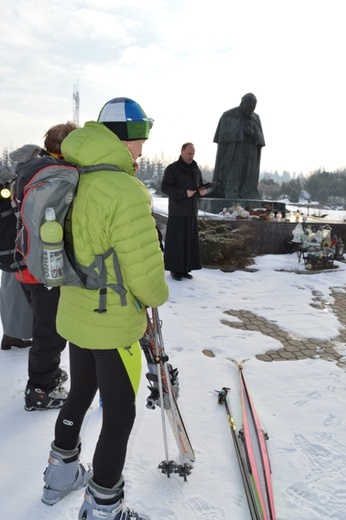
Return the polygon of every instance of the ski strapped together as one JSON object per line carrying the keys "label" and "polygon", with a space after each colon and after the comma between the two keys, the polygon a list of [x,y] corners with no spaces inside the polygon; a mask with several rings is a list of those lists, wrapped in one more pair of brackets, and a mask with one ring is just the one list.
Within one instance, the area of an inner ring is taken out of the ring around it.
{"label": "ski strapped together", "polygon": [[[161,416],[165,456],[165,460],[159,464],[159,469],[170,478],[171,473],[175,473],[187,480],[187,476],[191,473],[192,465],[189,463],[195,461],[195,455],[180,412],[177,402],[179,391],[178,370],[173,368],[165,351],[162,334],[162,324],[160,320],[157,308],[152,308],[151,311],[147,308],[147,326],[146,333],[140,341],[142,349],[145,355],[149,370],[146,375],[149,382],[149,386],[150,394],[147,399],[147,408],[154,410],[159,405],[161,412]],[[169,458],[169,447],[167,425],[167,419],[172,430],[178,449],[180,462],[177,463]]]}
{"label": "ski strapped together", "polygon": [[251,482],[251,477],[244,451],[242,448],[240,438],[237,432],[228,397],[229,388],[223,387],[218,393],[218,402],[220,405],[224,404],[226,409],[228,422],[230,427],[231,432],[238,463],[246,496],[247,501],[251,517],[251,520],[262,520],[262,516],[260,511],[258,502],[256,498],[254,489]]}
{"label": "ski strapped together", "polygon": [[271,467],[266,442],[269,437],[263,430],[247,385],[245,379],[243,371],[243,364],[246,360],[239,363],[236,360],[228,358],[238,369],[240,376],[240,388],[243,425],[237,436],[234,421],[227,396],[229,389],[224,387],[219,393],[218,402],[225,405],[235,447],[244,487],[252,520],[276,520],[271,474]]}
{"label": "ski strapped together", "polygon": [[267,445],[268,435],[263,429],[258,416],[244,376],[243,368],[244,360],[240,363],[233,359],[229,360],[234,363],[238,369],[240,377],[240,381],[243,421],[242,435],[251,473],[260,504],[262,513],[261,519],[266,520],[276,520],[271,474],[271,468]]}

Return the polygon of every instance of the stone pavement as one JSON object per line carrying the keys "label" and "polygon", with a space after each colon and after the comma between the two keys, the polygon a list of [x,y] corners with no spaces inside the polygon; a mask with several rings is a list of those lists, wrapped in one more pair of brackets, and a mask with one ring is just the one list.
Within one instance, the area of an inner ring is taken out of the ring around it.
{"label": "stone pavement", "polygon": [[[239,318],[242,322],[234,322],[227,320],[221,320],[224,325],[243,330],[256,331],[275,339],[281,343],[282,347],[276,350],[269,350],[264,354],[256,355],[257,359],[268,362],[275,361],[294,360],[319,357],[325,359],[336,362],[338,366],[346,369],[346,358],[338,353],[334,347],[334,343],[346,343],[346,329],[340,331],[338,336],[328,341],[322,341],[312,338],[305,338],[301,340],[292,338],[289,333],[281,329],[275,324],[248,311],[231,309],[224,313]],[[346,327],[346,291],[332,290],[332,295],[335,301],[332,306],[321,300],[320,294],[314,294],[316,300],[312,305],[319,308],[324,308],[329,307],[336,315],[341,324]]]}

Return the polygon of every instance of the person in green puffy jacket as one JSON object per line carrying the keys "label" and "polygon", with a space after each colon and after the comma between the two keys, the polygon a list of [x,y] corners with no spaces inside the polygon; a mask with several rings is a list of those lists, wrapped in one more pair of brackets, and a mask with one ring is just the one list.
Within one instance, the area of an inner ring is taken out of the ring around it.
{"label": "person in green puffy jacket", "polygon": [[[147,189],[135,176],[137,158],[141,156],[143,144],[148,137],[152,122],[137,103],[128,98],[115,98],[106,103],[101,111],[97,122],[89,122],[69,134],[62,144],[62,152],[66,160],[81,166],[100,165],[100,170],[81,176],[72,211],[72,231],[74,251],[77,260],[84,265],[89,265],[95,257],[113,247],[118,257],[125,293],[125,304],[117,292],[108,289],[106,296],[106,312],[95,312],[98,306],[99,291],[69,286],[61,288],[57,319],[57,331],[70,343],[70,368],[71,386],[69,395],[56,421],[55,434],[44,479],[45,483],[42,502],[52,505],[70,492],[88,484],[78,519],[89,520],[105,515],[112,520],[145,520],[145,516],[126,508],[123,501],[124,487],[123,471],[127,445],[135,417],[135,399],[141,375],[141,353],[139,341],[146,329],[146,307],[157,307],[164,304],[168,297],[162,253],[152,212],[150,195]],[[103,411],[102,429],[95,450],[92,467],[80,462],[80,432],[84,417],[99,388]],[[112,260],[106,259],[108,284],[118,283]],[[116,166],[120,171],[102,170],[102,163]]]}

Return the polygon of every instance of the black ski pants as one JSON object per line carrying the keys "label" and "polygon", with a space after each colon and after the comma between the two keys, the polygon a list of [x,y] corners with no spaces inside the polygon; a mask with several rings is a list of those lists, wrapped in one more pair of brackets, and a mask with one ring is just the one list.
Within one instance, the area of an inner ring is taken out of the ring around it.
{"label": "black ski pants", "polygon": [[97,350],[83,349],[70,342],[70,377],[71,385],[68,397],[60,412],[55,425],[55,446],[65,450],[73,450],[78,446],[80,430],[85,416],[99,388],[102,399],[102,426],[94,454],[93,461],[94,481],[99,485],[110,489],[120,480],[125,461],[128,440],[132,429],[135,417],[135,393],[123,361],[117,349],[105,350]]}
{"label": "black ski pants", "polygon": [[21,283],[22,288],[32,309],[33,315],[33,344],[29,351],[28,370],[29,379],[28,386],[36,387],[48,392],[52,391],[57,385],[61,372],[60,366],[61,353],[64,349],[66,345],[66,341],[58,333],[56,329],[56,317],[60,293],[60,287],[49,288],[42,284]]}

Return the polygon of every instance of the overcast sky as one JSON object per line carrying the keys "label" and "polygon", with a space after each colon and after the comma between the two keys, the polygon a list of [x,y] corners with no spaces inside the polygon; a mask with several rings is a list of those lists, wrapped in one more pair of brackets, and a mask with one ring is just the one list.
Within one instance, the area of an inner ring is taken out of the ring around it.
{"label": "overcast sky", "polygon": [[173,160],[177,160],[182,142],[193,141],[196,147],[196,159],[199,164],[214,166],[217,145],[212,142],[218,121],[224,111],[239,105],[242,95],[252,91],[258,98],[256,112],[261,118],[266,144],[262,154],[261,170],[297,173],[307,173],[319,168],[330,170],[346,167],[345,124],[345,0],[214,0],[208,3],[197,0],[23,0],[8,0],[1,5],[0,32],[0,153],[5,148],[15,148],[30,142],[41,145],[44,133],[50,126],[73,119],[73,90],[78,81],[80,100],[79,121],[82,126],[86,121],[96,119],[103,104],[111,98],[125,96],[135,99],[155,121],[149,141],[145,144],[143,155],[152,158],[161,156]]}

